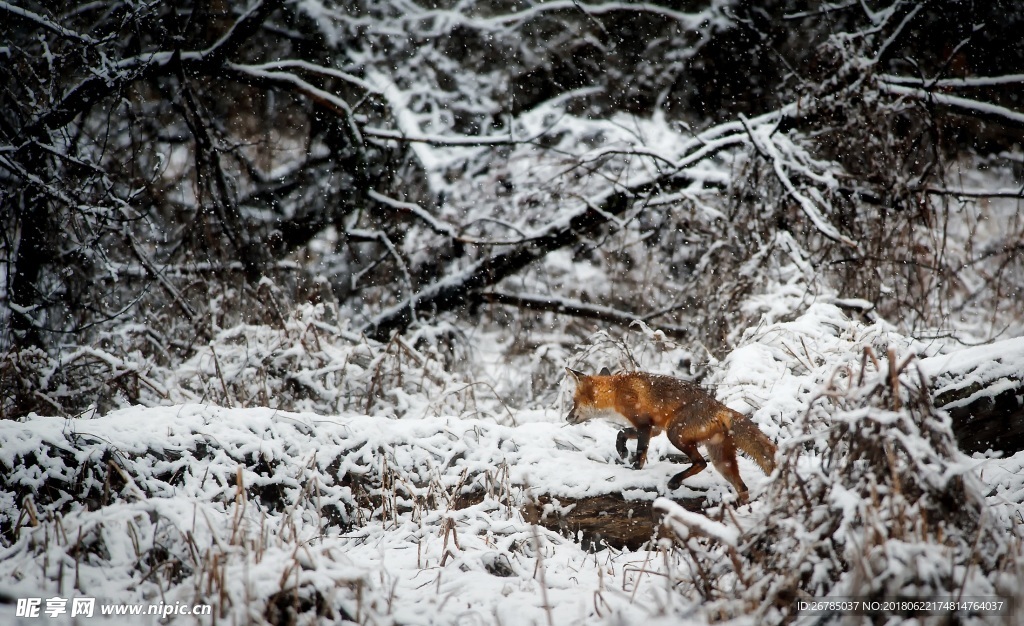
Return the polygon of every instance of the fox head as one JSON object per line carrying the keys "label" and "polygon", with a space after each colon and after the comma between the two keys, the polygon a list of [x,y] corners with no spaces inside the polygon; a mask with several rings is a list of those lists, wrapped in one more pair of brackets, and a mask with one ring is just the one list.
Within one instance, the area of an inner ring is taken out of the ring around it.
{"label": "fox head", "polygon": [[[607,412],[597,406],[596,399],[595,376],[589,376],[570,368],[566,367],[567,374],[576,382],[576,388],[571,407],[566,419],[571,424],[578,424],[597,417],[602,417]],[[608,376],[612,373],[605,366],[597,376]]]}

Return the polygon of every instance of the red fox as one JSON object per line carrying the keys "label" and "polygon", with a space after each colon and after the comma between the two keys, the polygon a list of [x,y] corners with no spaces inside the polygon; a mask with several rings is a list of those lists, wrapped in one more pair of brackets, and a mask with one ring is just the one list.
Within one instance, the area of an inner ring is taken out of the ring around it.
{"label": "red fox", "polygon": [[736,459],[737,448],[749,455],[767,475],[774,471],[776,447],[749,418],[721,403],[698,385],[672,377],[638,372],[611,374],[606,367],[598,375],[590,376],[565,368],[576,383],[573,405],[567,417],[569,423],[578,424],[593,418],[604,418],[623,423],[628,427],[618,433],[615,449],[624,460],[628,455],[626,444],[628,439],[637,438],[636,454],[632,466],[638,470],[645,464],[650,438],[664,430],[672,444],[686,454],[692,462],[688,468],[672,477],[668,484],[669,489],[677,489],[685,479],[702,471],[708,464],[697,449],[698,444],[704,444],[715,468],[736,488],[742,502],[747,499],[747,488],[740,476]]}

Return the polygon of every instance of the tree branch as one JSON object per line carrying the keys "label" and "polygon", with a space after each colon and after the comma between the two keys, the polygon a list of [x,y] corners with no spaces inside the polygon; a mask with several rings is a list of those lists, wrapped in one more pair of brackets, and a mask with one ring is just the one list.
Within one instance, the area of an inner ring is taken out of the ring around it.
{"label": "tree branch", "polygon": [[174,60],[179,59],[183,71],[208,71],[219,65],[259,28],[260,24],[275,10],[283,4],[283,0],[259,0],[246,11],[221,39],[205,50],[184,52],[170,51],[149,52],[125,59],[113,65],[108,72],[94,73],[68,91],[58,104],[41,115],[24,130],[23,136],[30,139],[39,139],[51,130],[65,126],[96,103],[121,91],[128,85],[136,81],[178,71]]}
{"label": "tree branch", "polygon": [[881,81],[878,86],[881,91],[898,96],[935,104],[951,110],[952,112],[965,115],[1011,127],[1024,129],[1024,114],[1011,109],[990,103],[935,92],[919,88],[912,88]]}
{"label": "tree branch", "polygon": [[[647,319],[648,317],[608,307],[586,303],[580,301],[556,297],[531,296],[489,291],[475,294],[475,299],[480,302],[492,303],[534,310],[555,312],[561,315],[593,319],[629,327],[635,322]],[[666,335],[678,338],[686,338],[691,334],[688,328],[670,325],[658,325],[657,329],[663,331]]]}
{"label": "tree branch", "polygon": [[[625,213],[635,200],[655,192],[664,193],[689,185],[691,181],[682,170],[731,146],[743,143],[745,124],[730,122],[709,129],[695,138],[684,148],[688,154],[659,176],[628,186],[619,186],[583,203],[582,207],[518,242],[506,250],[481,259],[453,275],[443,277],[371,319],[360,331],[376,340],[387,341],[393,333],[404,331],[421,312],[441,313],[478,302],[479,298],[474,292],[496,284],[554,250],[578,243]],[[773,124],[791,113],[791,106],[763,115],[748,121],[760,124]]]}
{"label": "tree branch", "polygon": [[376,316],[361,331],[374,339],[387,341],[393,333],[404,331],[420,312],[440,313],[470,304],[473,299],[472,292],[495,284],[544,256],[549,252],[569,245],[596,231],[608,221],[608,217],[623,214],[635,198],[651,191],[656,182],[647,183],[607,193],[602,201],[595,203],[601,207],[600,211],[588,207],[550,225],[543,234],[504,252],[493,254],[474,263],[456,275],[443,278]]}

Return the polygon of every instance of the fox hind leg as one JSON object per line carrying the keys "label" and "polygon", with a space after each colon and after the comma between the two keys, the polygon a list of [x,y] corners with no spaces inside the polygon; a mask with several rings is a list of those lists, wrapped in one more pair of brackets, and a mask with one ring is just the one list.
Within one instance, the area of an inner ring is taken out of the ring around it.
{"label": "fox hind leg", "polygon": [[708,455],[717,471],[731,483],[739,494],[741,501],[745,501],[748,490],[740,475],[737,462],[735,442],[730,436],[720,443],[708,443],[706,447]]}
{"label": "fox hind leg", "polygon": [[686,479],[704,470],[707,465],[707,462],[700,453],[695,443],[683,444],[673,441],[674,445],[687,455],[692,463],[687,469],[674,475],[668,482],[668,489],[674,490],[681,486],[682,482]]}

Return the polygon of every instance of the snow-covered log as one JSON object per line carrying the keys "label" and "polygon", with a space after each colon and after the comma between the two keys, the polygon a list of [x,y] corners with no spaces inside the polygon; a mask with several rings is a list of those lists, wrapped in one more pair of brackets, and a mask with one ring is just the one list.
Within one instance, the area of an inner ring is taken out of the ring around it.
{"label": "snow-covered log", "polygon": [[956,351],[949,354],[924,359],[920,362],[922,370],[932,380],[933,396],[936,405],[948,411],[953,421],[952,425],[959,447],[969,453],[991,450],[1012,454],[1024,449],[1024,336]]}

